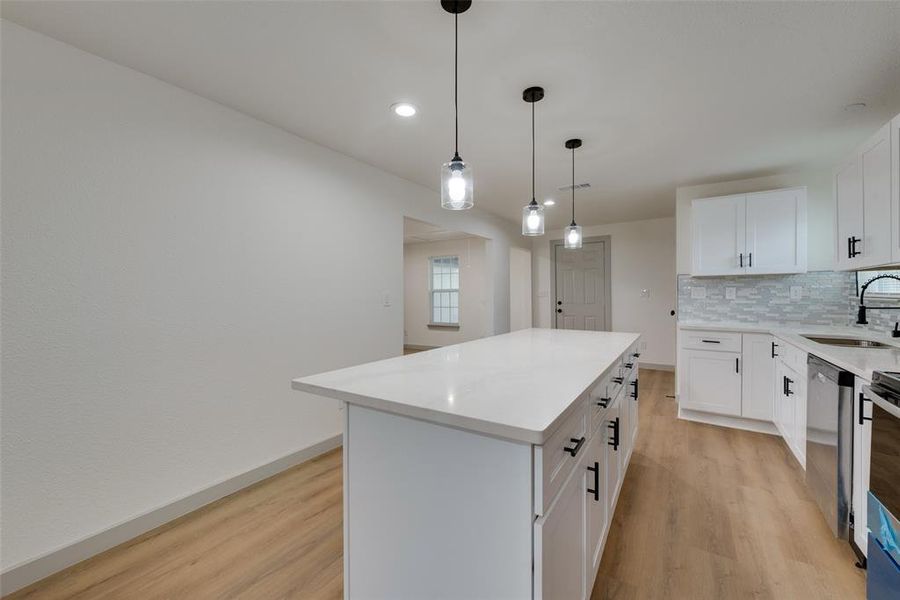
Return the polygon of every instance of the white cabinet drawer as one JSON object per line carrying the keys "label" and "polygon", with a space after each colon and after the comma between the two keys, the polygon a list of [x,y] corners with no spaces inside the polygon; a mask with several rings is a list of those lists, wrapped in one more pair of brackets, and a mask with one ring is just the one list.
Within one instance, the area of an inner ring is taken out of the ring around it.
{"label": "white cabinet drawer", "polygon": [[536,484],[535,495],[535,513],[542,514],[549,507],[569,474],[585,450],[590,433],[589,426],[588,402],[581,402],[577,408],[547,440],[543,446],[535,446],[535,480]]}
{"label": "white cabinet drawer", "polygon": [[700,331],[695,331],[687,330],[682,332],[681,339],[681,347],[685,349],[693,349],[717,351],[730,352],[741,352],[742,340],[742,334],[730,332]]}
{"label": "white cabinet drawer", "polygon": [[590,429],[591,435],[604,420],[604,416],[612,402],[614,396],[610,395],[610,380],[612,376],[611,374],[603,378],[600,383],[594,389],[589,399],[588,410],[590,417]]}
{"label": "white cabinet drawer", "polygon": [[807,353],[799,348],[789,344],[776,337],[774,350],[778,361],[783,363],[789,368],[799,373],[805,372],[807,360]]}

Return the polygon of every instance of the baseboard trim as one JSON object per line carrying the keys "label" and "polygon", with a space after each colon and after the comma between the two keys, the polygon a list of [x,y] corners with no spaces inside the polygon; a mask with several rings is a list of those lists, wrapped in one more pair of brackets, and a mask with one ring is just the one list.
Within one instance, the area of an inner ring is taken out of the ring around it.
{"label": "baseboard trim", "polygon": [[342,442],[342,434],[337,434],[313,445],[212,485],[206,488],[149,511],[97,533],[10,568],[0,575],[0,595],[4,596],[32,584],[53,574],[128,541],[197,509],[340,446]]}
{"label": "baseboard trim", "polygon": [[641,369],[657,370],[661,371],[674,372],[676,367],[673,365],[657,363],[649,363],[644,361],[640,361],[639,365]]}
{"label": "baseboard trim", "polygon": [[765,421],[720,415],[685,409],[679,407],[678,414],[679,419],[719,426],[773,435],[780,435],[773,423]]}

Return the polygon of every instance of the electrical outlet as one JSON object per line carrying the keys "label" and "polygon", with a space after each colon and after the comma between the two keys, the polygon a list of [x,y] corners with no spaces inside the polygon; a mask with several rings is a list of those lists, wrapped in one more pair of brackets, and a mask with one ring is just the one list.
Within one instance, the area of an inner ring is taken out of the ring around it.
{"label": "electrical outlet", "polygon": [[732,300],[736,299],[736,288],[734,287],[726,287],[725,290],[725,298],[728,300]]}
{"label": "electrical outlet", "polygon": [[704,299],[707,297],[706,288],[701,286],[691,286],[691,299]]}
{"label": "electrical outlet", "polygon": [[790,286],[790,300],[801,300],[802,296],[802,286]]}
{"label": "electrical outlet", "polygon": [[650,298],[651,294],[651,290],[649,288],[645,288],[641,290],[640,295],[643,298]]}

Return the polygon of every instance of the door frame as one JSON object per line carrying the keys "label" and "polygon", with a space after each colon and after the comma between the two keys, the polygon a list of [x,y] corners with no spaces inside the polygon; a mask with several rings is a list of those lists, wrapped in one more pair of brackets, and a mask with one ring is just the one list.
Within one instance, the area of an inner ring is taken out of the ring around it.
{"label": "door frame", "polygon": [[[612,331],[611,292],[611,260],[612,248],[610,235],[583,237],[583,243],[593,243],[598,242],[604,244],[605,291],[604,325],[608,328],[604,331]],[[565,251],[563,239],[550,240],[551,271],[550,278],[551,287],[549,300],[550,304],[551,329],[557,329],[556,305],[557,297],[556,291],[557,287],[557,252],[561,249]]]}

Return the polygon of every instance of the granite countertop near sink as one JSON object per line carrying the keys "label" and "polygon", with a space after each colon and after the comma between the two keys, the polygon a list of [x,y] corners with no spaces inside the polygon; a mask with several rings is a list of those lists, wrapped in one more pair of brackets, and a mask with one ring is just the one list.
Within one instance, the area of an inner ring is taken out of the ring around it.
{"label": "granite countertop near sink", "polygon": [[[797,323],[763,323],[678,321],[678,328],[686,330],[721,331],[740,333],[766,333],[848,371],[870,382],[874,371],[900,371],[900,339],[868,331],[864,328],[831,326]],[[807,339],[802,335],[811,335],[867,339],[889,345],[892,348],[874,348],[842,347],[823,344]]]}

